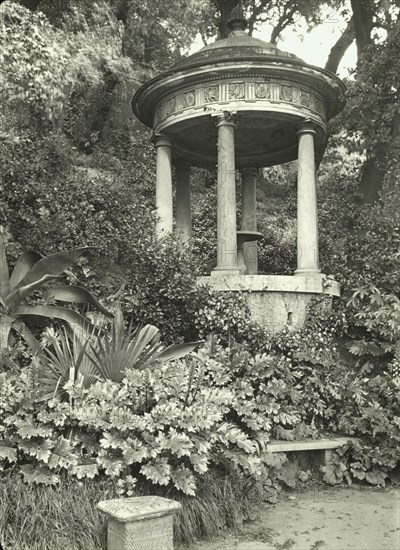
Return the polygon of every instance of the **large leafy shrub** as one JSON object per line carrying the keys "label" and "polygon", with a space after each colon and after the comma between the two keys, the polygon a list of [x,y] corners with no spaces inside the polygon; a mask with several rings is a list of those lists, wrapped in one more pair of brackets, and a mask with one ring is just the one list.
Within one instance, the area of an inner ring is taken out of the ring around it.
{"label": "large leafy shrub", "polygon": [[19,461],[25,480],[34,482],[56,483],[62,470],[66,470],[80,478],[91,478],[101,473],[112,478],[117,477],[132,485],[138,480],[147,479],[157,485],[171,485],[188,494],[195,494],[196,476],[207,472],[210,463],[219,463],[223,460],[253,475],[262,473],[262,466],[256,443],[236,425],[224,419],[234,396],[232,390],[222,387],[209,387],[203,382],[204,370],[201,362],[187,364],[183,361],[169,365],[162,365],[156,370],[130,370],[121,384],[110,381],[95,383],[88,390],[70,383],[65,386],[72,400],[63,403],[55,399],[40,409],[35,405],[32,384],[33,371],[28,369],[21,376],[4,372],[1,387],[2,444],[0,454],[6,462]]}
{"label": "large leafy shrub", "polygon": [[204,292],[196,287],[196,276],[198,272],[198,260],[192,254],[190,249],[179,244],[171,236],[160,241],[152,238],[147,240],[141,239],[137,242],[135,248],[128,252],[123,264],[126,269],[126,282],[124,294],[124,308],[130,319],[136,324],[146,322],[157,325],[165,339],[170,342],[179,339],[189,340],[198,339],[198,333],[195,323],[195,316],[203,297]]}
{"label": "large leafy shrub", "polygon": [[[33,365],[17,375],[13,369],[1,375],[1,421],[2,429],[0,451],[4,466],[16,462],[27,482],[57,483],[63,471],[83,479],[101,476],[120,479],[122,489],[128,493],[145,482],[194,495],[200,478],[211,468],[233,469],[245,478],[262,480],[275,491],[280,478],[287,484],[283,462],[266,451],[269,438],[290,440],[336,433],[360,437],[361,447],[346,466],[337,465],[340,471],[349,470],[349,479],[363,477],[371,483],[383,484],[397,465],[399,392],[398,365],[394,362],[386,372],[370,372],[345,363],[337,346],[337,334],[345,334],[346,322],[326,314],[311,317],[309,325],[302,331],[283,332],[271,339],[269,353],[256,354],[232,342],[230,349],[211,341],[193,357],[148,369],[128,369],[121,381],[98,381],[86,387],[72,379],[62,384],[67,400],[52,399],[39,409],[36,403],[38,367]],[[326,481],[338,480],[329,470],[326,474]]]}

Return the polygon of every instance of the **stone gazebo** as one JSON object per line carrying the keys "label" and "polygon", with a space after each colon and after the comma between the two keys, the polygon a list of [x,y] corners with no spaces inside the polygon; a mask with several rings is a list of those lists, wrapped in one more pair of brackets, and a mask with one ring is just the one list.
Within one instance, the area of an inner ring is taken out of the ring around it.
{"label": "stone gazebo", "polygon": [[[239,17],[230,21],[230,35],[225,39],[221,39],[179,62],[167,71],[144,84],[133,97],[133,110],[137,117],[154,132],[153,137],[157,153],[156,198],[158,217],[156,232],[160,236],[173,232],[173,203],[172,166],[176,167],[176,231],[184,244],[191,238],[190,166],[218,167],[217,264],[210,276],[200,278],[199,283],[206,283],[217,291],[245,291],[254,319],[276,330],[288,324],[301,326],[305,319],[307,302],[315,295],[339,296],[339,285],[321,274],[319,263],[317,203],[315,165],[321,159],[326,143],[326,122],[341,110],[344,104],[344,86],[340,79],[330,72],[307,64],[296,56],[282,51],[272,44],[251,37],[245,32],[246,22]],[[257,232],[256,211],[256,179],[259,168],[288,162],[298,159],[297,233],[297,268],[293,276],[257,275],[257,240],[263,236]],[[235,169],[242,171],[242,227],[237,231]]]}

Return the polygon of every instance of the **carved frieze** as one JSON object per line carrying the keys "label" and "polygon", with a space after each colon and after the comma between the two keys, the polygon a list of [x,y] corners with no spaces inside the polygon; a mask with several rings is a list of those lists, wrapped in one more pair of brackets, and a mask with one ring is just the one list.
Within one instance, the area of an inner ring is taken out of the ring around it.
{"label": "carved frieze", "polygon": [[308,91],[302,90],[301,89],[300,100],[301,105],[308,107],[310,107],[310,94]]}
{"label": "carved frieze", "polygon": [[229,83],[228,85],[229,99],[237,100],[240,99],[245,99],[245,90],[246,90],[244,82],[237,82],[233,83]]}
{"label": "carved frieze", "polygon": [[268,106],[274,103],[282,103],[291,104],[300,109],[312,110],[325,119],[325,105],[322,97],[317,90],[304,86],[297,86],[289,81],[267,80],[258,80],[255,78],[239,82],[232,79],[218,82],[207,85],[198,85],[190,89],[184,89],[175,95],[166,98],[157,107],[154,113],[154,125],[159,124],[175,113],[197,108],[201,110],[209,104],[212,111],[213,107],[212,103],[217,104],[214,108],[219,109],[218,102],[225,106],[229,101],[236,102],[240,101],[253,102],[260,105],[261,110],[268,109]]}
{"label": "carved frieze", "polygon": [[270,99],[271,95],[271,88],[270,83],[266,83],[264,82],[262,83],[255,83],[255,97],[259,99]]}
{"label": "carved frieze", "polygon": [[285,85],[281,85],[280,90],[280,100],[292,102],[293,100],[293,87]]}
{"label": "carved frieze", "polygon": [[170,98],[165,102],[165,112],[166,116],[167,116],[175,111],[176,105],[176,98],[174,97]]}
{"label": "carved frieze", "polygon": [[192,90],[183,94],[183,101],[184,107],[192,107],[195,105],[196,101],[196,95],[195,90]]}
{"label": "carved frieze", "polygon": [[219,101],[219,86],[217,85],[213,85],[215,86],[211,86],[204,88],[204,99],[206,103],[214,102]]}

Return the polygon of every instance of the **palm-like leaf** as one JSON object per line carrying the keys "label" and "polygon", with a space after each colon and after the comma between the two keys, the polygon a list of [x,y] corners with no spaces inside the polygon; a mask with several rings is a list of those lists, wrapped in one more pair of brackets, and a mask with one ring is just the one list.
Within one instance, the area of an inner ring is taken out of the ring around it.
{"label": "palm-like leaf", "polygon": [[124,376],[126,370],[137,367],[142,354],[149,356],[159,350],[161,346],[159,340],[159,332],[157,328],[151,325],[147,325],[138,331],[131,326],[126,330],[121,330],[121,328],[114,323],[110,330],[103,336],[98,339],[95,345],[92,345],[91,353],[89,356],[102,379],[120,382]]}
{"label": "palm-like leaf", "polygon": [[66,398],[65,384],[69,381],[80,385],[86,389],[98,379],[96,371],[87,353],[87,350],[92,334],[88,333],[86,341],[83,344],[77,337],[70,340],[66,332],[62,332],[59,340],[53,344],[53,349],[46,349],[41,357],[41,367],[38,373],[38,385],[39,387],[37,401],[44,401],[56,397],[62,400]]}
{"label": "palm-like leaf", "polygon": [[154,366],[157,362],[174,360],[183,357],[195,349],[201,342],[171,346],[164,350],[160,341],[160,332],[154,325],[147,325],[139,330],[130,326],[125,330],[121,308],[118,306],[111,328],[91,346],[90,358],[97,371],[102,378],[118,382],[122,380],[127,370],[132,369],[140,370]]}

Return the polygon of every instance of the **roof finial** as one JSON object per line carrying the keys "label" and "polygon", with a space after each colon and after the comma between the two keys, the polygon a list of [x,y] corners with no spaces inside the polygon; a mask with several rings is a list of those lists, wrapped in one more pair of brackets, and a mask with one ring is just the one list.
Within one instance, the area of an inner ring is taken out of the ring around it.
{"label": "roof finial", "polygon": [[242,3],[240,1],[232,10],[227,22],[227,26],[231,32],[236,31],[244,31],[247,27],[247,22],[244,15],[244,11],[242,7]]}

